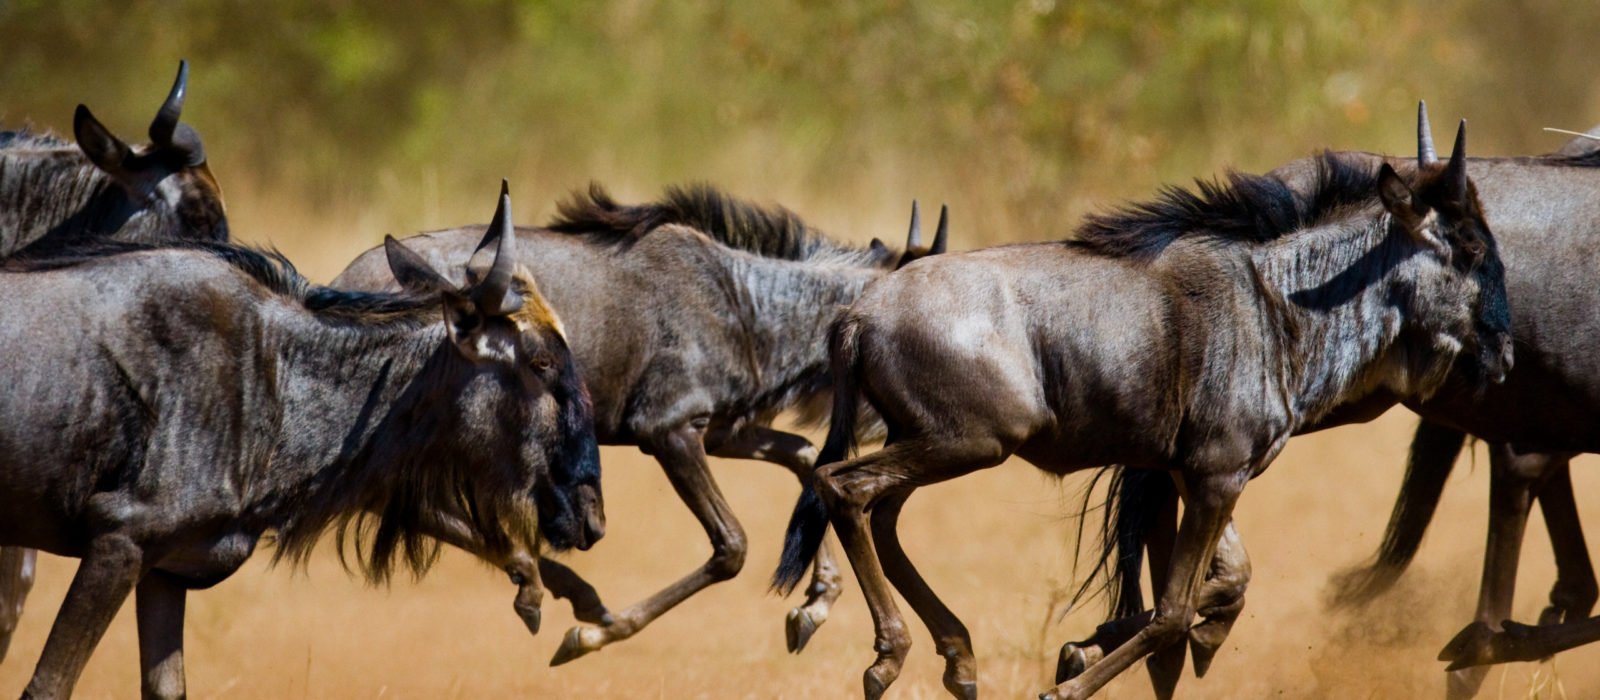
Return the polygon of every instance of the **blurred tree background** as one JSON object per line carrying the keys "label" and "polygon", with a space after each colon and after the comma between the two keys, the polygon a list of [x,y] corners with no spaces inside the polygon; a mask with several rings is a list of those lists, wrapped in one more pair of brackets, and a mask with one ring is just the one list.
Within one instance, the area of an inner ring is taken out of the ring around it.
{"label": "blurred tree background", "polygon": [[1415,99],[1428,98],[1443,143],[1458,116],[1471,119],[1471,151],[1477,155],[1545,152],[1564,142],[1539,127],[1587,128],[1600,119],[1600,78],[1585,59],[1600,5],[1590,2],[1477,2],[1442,6],[1336,0],[1192,2],[1054,0],[722,3],[696,0],[389,2],[0,0],[0,123],[69,132],[72,107],[83,101],[124,137],[138,142],[181,57],[193,65],[186,119],[201,131],[240,238],[280,245],[315,275],[326,277],[383,235],[485,220],[498,178],[511,178],[521,223],[542,222],[564,192],[596,179],[627,200],[654,197],[665,184],[705,179],[757,200],[784,203],[842,238],[893,237],[903,229],[908,199],[952,204],[957,247],[1066,236],[1083,212],[1230,167],[1258,172],[1324,147],[1411,152]]}

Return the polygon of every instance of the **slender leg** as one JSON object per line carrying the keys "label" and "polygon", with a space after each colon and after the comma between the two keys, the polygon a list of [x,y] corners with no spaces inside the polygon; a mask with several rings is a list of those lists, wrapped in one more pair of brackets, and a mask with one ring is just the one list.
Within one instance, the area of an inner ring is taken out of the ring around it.
{"label": "slender leg", "polygon": [[565,565],[547,558],[541,558],[538,563],[538,571],[549,591],[556,598],[569,600],[573,608],[574,616],[580,621],[604,626],[614,623],[614,618],[601,600],[598,593],[594,587]]}
{"label": "slender leg", "polygon": [[1252,568],[1248,555],[1231,519],[1219,543],[1197,601],[1197,613],[1202,620],[1188,631],[1196,678],[1204,678],[1216,653],[1221,647],[1241,613],[1244,605],[1244,596],[1252,575]]}
{"label": "slender leg", "polygon": [[613,614],[613,623],[602,626],[580,626],[570,629],[550,664],[561,665],[601,648],[609,643],[630,637],[665,612],[706,587],[733,577],[743,566],[746,550],[745,535],[715,483],[707,465],[700,430],[686,426],[669,434],[652,448],[678,495],[688,505],[710,537],[713,549],[710,559],[699,569],[646,599]]}
{"label": "slender leg", "polygon": [[512,560],[504,568],[511,581],[518,588],[513,603],[513,610],[524,623],[530,634],[537,635],[542,625],[542,602],[544,595],[543,579],[537,562],[538,556],[536,552],[522,552],[513,555]]}
{"label": "slender leg", "polygon": [[23,694],[24,698],[65,698],[69,696],[99,640],[139,578],[142,561],[141,549],[123,534],[97,536],[91,544],[76,573],[49,635],[34,675]]}
{"label": "slender leg", "polygon": [[[778,464],[791,470],[805,487],[812,482],[817,450],[805,437],[760,426],[746,428],[735,440],[718,447],[712,454],[719,457],[741,459],[756,459]],[[811,583],[805,589],[806,601],[790,611],[786,619],[786,643],[790,652],[799,653],[815,632],[826,620],[833,604],[842,591],[841,577],[828,543],[824,541],[815,558]]]}
{"label": "slender leg", "polygon": [[[1125,643],[1154,618],[1154,610],[1145,610],[1137,614],[1107,621],[1098,627],[1088,640],[1065,643],[1059,653],[1055,682],[1059,684],[1076,677],[1111,651]],[[1177,489],[1165,492],[1165,500],[1150,505],[1156,512],[1156,517],[1144,534],[1145,550],[1148,554],[1153,599],[1158,600],[1166,584],[1174,536],[1177,526],[1179,495]],[[1124,581],[1121,595],[1128,600],[1142,600],[1137,581]],[[1141,552],[1126,552],[1120,556],[1142,556]]]}
{"label": "slender leg", "polygon": [[1470,698],[1476,695],[1487,673],[1485,667],[1461,668],[1461,658],[1487,654],[1491,637],[1502,620],[1508,617],[1513,598],[1516,571],[1534,488],[1547,473],[1550,460],[1543,454],[1516,455],[1507,444],[1492,444],[1490,448],[1491,462],[1490,519],[1479,600],[1474,621],[1454,637],[1439,655],[1440,660],[1452,661],[1446,694],[1451,698]]}
{"label": "slender leg", "polygon": [[1600,616],[1548,626],[1529,626],[1509,620],[1502,621],[1503,630],[1489,637],[1485,652],[1456,660],[1451,666],[1460,666],[1528,661],[1535,661],[1552,656],[1557,653],[1600,641]]}
{"label": "slender leg", "polygon": [[31,549],[12,547],[0,547],[0,663],[4,660],[13,634],[20,619],[27,596],[33,584],[36,552]]}
{"label": "slender leg", "polygon": [[906,442],[887,446],[879,452],[819,468],[817,475],[817,489],[827,506],[832,523],[854,571],[874,621],[876,659],[863,675],[864,694],[868,700],[876,700],[898,676],[911,646],[910,637],[894,599],[875,548],[869,523],[869,511],[878,497],[893,487],[905,487],[903,471],[896,466],[910,452]]}
{"label": "slender leg", "polygon": [[1162,591],[1154,619],[1125,644],[1113,651],[1076,678],[1067,681],[1041,695],[1042,700],[1084,700],[1141,658],[1183,639],[1196,610],[1196,598],[1217,545],[1239,495],[1253,470],[1241,470],[1215,474],[1186,476],[1189,494],[1175,542],[1168,583]]}
{"label": "slender leg", "polygon": [[943,678],[944,687],[953,695],[964,700],[975,700],[977,693],[976,661],[969,633],[966,627],[939,599],[906,556],[897,534],[897,521],[909,492],[885,496],[872,510],[870,522],[880,564],[892,585],[898,590],[929,629],[939,654],[946,659],[946,669]]}
{"label": "slender leg", "polygon": [[1550,604],[1540,617],[1540,625],[1581,620],[1589,616],[1600,593],[1597,589],[1596,576],[1588,551],[1574,498],[1568,456],[1556,457],[1556,464],[1537,492],[1538,502],[1543,513],[1558,568],[1558,578],[1550,593]]}
{"label": "slender leg", "polygon": [[183,658],[183,636],[186,590],[177,579],[159,571],[149,571],[138,583],[135,595],[142,679],[142,696],[148,700],[167,700],[185,697],[185,678]]}

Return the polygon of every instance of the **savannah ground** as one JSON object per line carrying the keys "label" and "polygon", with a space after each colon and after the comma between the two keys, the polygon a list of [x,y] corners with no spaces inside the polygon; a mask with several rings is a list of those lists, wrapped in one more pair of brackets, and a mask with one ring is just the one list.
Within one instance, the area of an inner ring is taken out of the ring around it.
{"label": "savannah ground", "polygon": [[[796,485],[780,468],[752,462],[717,460],[713,469],[753,543],[744,574],[693,598],[634,638],[557,669],[545,666],[572,620],[566,604],[547,598],[543,630],[532,638],[511,611],[512,588],[503,575],[451,551],[420,584],[402,580],[386,590],[368,588],[344,574],[329,547],[303,572],[271,567],[264,555],[215,589],[190,594],[186,649],[190,692],[196,698],[372,697],[448,698],[461,697],[837,698],[858,696],[860,673],[871,660],[871,623],[852,578],[830,619],[801,656],[785,654],[781,619],[791,604],[764,591]],[[1442,697],[1444,675],[1433,655],[1471,617],[1487,513],[1487,456],[1459,465],[1417,562],[1396,591],[1360,615],[1325,613],[1321,599],[1328,574],[1374,549],[1398,481],[1412,417],[1394,411],[1375,423],[1295,439],[1273,467],[1249,486],[1236,514],[1256,569],[1245,612],[1205,680],[1184,679],[1180,693],[1195,698],[1301,697],[1370,698]],[[903,540],[915,563],[972,631],[986,697],[1028,697],[1048,686],[1058,644],[1084,636],[1100,618],[1096,605],[1057,621],[1048,611],[1072,575],[1070,510],[1085,479],[1055,480],[1018,461],[974,476],[917,492],[902,518]],[[652,462],[631,449],[604,450],[609,529],[600,546],[565,558],[594,582],[613,607],[637,599],[696,566],[709,553],[705,538]],[[1600,646],[1561,654],[1553,664],[1514,664],[1493,669],[1483,693],[1487,697],[1594,697],[1600,689]],[[23,688],[76,562],[47,556],[16,641],[0,670],[0,696]],[[77,692],[83,698],[128,697],[137,686],[137,647],[130,605],[99,647]],[[1514,616],[1535,620],[1555,572],[1537,514],[1530,523]],[[915,645],[894,697],[940,699],[942,664],[924,630],[913,618]],[[1572,470],[1584,514],[1600,508],[1600,460],[1586,456]],[[1108,686],[1106,698],[1149,698],[1149,683],[1140,667]]]}
{"label": "savannah ground", "polygon": [[[1410,153],[1416,98],[1427,98],[1444,140],[1455,117],[1470,117],[1473,155],[1543,153],[1564,142],[1539,127],[1587,128],[1600,120],[1600,82],[1591,69],[1596,3],[1416,5],[1329,0],[1296,3],[1026,2],[745,3],[496,1],[394,8],[387,3],[19,2],[0,2],[0,129],[30,125],[69,135],[72,106],[83,101],[124,138],[138,142],[181,56],[193,64],[186,120],[202,133],[237,239],[280,248],[314,279],[327,280],[384,235],[486,221],[500,177],[510,177],[518,223],[543,222],[563,193],[598,179],[625,202],[655,197],[666,184],[703,179],[762,202],[781,202],[840,239],[899,241],[910,198],[951,203],[953,249],[1066,237],[1082,214],[1231,166],[1258,172],[1325,147]],[[512,588],[503,575],[449,551],[424,581],[371,590],[344,573],[327,546],[305,571],[271,567],[266,549],[230,580],[188,598],[188,684],[193,697],[853,697],[872,654],[870,620],[853,581],[803,656],[784,654],[782,616],[794,604],[765,594],[796,485],[786,471],[763,463],[713,460],[713,469],[752,543],[743,575],[696,596],[633,638],[555,670],[545,666],[572,620],[565,603],[547,598],[543,631],[531,638],[511,611]],[[1417,562],[1395,592],[1358,617],[1323,611],[1326,578],[1373,551],[1392,503],[1414,419],[1398,411],[1376,422],[1297,439],[1245,493],[1236,516],[1256,569],[1245,612],[1206,680],[1183,680],[1184,697],[1437,698],[1444,685],[1437,650],[1471,617],[1485,533],[1487,457],[1459,466]],[[973,632],[985,697],[1030,696],[1048,685],[1059,643],[1085,636],[1099,619],[1098,604],[1056,620],[1062,593],[1073,584],[1071,532],[1082,476],[1057,481],[1018,462],[918,492],[903,514],[901,534],[912,560]],[[594,550],[565,559],[620,608],[699,566],[710,547],[653,462],[629,447],[603,450],[609,534]],[[1600,647],[1492,671],[1485,697],[1600,696]],[[76,562],[45,556],[23,625],[0,672],[0,698],[23,688]],[[138,680],[131,605],[98,649],[77,691],[84,698],[132,696]],[[1538,514],[1530,521],[1514,617],[1534,620],[1555,575]],[[913,617],[914,649],[893,696],[941,698],[941,661]],[[1584,457],[1573,471],[1581,511],[1592,520],[1600,505],[1600,460]],[[1148,683],[1139,667],[1108,687],[1105,697],[1148,697]]]}

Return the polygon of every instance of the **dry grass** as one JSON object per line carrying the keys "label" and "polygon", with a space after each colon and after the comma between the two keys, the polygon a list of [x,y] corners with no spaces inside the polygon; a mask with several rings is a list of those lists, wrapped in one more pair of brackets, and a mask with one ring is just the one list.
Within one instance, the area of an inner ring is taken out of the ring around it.
{"label": "dry grass", "polygon": [[[501,575],[451,553],[426,580],[373,591],[344,575],[326,551],[303,573],[268,568],[262,556],[216,589],[191,594],[187,636],[190,688],[197,698],[372,697],[484,697],[837,698],[857,694],[859,673],[872,658],[870,620],[852,582],[832,618],[801,657],[784,654],[780,620],[790,604],[763,591],[795,487],[783,471],[760,463],[718,461],[714,471],[754,543],[744,576],[697,596],[635,638],[556,670],[545,665],[572,618],[561,602],[548,602],[544,631],[530,639],[510,609],[512,591]],[[1184,679],[1184,697],[1428,697],[1442,694],[1443,674],[1433,655],[1470,615],[1484,530],[1486,468],[1460,469],[1418,563],[1402,588],[1360,619],[1324,615],[1319,600],[1327,575],[1373,548],[1397,482],[1412,419],[1397,411],[1372,424],[1299,439],[1247,492],[1237,514],[1257,569],[1246,613],[1206,680]],[[973,631],[986,696],[1028,696],[1046,686],[1054,646],[1091,629],[1098,611],[1077,612],[1039,632],[1058,582],[1070,580],[1067,505],[1078,480],[1057,484],[1020,462],[918,493],[902,519],[906,546],[930,580]],[[696,566],[709,551],[703,536],[652,462],[630,449],[605,450],[610,531],[601,547],[568,560],[596,582],[613,606],[636,599]],[[1563,654],[1559,667],[1523,664],[1492,671],[1484,697],[1591,697],[1600,692],[1600,647]],[[0,696],[21,690],[70,577],[74,562],[46,557],[31,607],[0,676]],[[130,697],[137,683],[137,657],[131,607],[116,621],[78,688],[81,698]],[[1554,572],[1537,517],[1525,553],[1516,617],[1535,618]],[[893,694],[900,698],[940,698],[940,664],[923,629],[917,627],[912,657]],[[1105,698],[1147,698],[1149,684],[1137,668],[1110,686]],[[1595,493],[1600,480],[1594,457],[1575,471],[1579,494]]]}

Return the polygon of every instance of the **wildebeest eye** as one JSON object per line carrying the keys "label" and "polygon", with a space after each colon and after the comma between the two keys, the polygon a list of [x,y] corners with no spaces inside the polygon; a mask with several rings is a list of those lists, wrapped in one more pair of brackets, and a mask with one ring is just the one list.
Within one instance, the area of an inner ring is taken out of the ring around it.
{"label": "wildebeest eye", "polygon": [[542,372],[551,369],[555,363],[555,359],[550,353],[541,351],[533,354],[530,364],[534,369]]}

